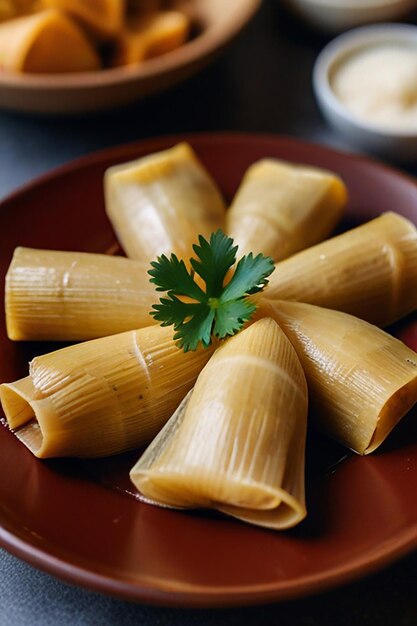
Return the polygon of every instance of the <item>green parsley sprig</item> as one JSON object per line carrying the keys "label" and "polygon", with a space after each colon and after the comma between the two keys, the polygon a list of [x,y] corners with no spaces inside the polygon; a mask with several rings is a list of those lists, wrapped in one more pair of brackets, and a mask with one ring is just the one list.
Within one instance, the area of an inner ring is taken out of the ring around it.
{"label": "green parsley sprig", "polygon": [[[233,245],[233,239],[227,236],[220,230],[211,234],[209,241],[200,235],[198,244],[192,245],[196,258],[190,258],[191,272],[187,268],[185,263],[174,254],[169,257],[163,255],[151,263],[152,269],[148,272],[151,277],[150,282],[155,283],[157,291],[167,292],[166,297],[161,297],[159,304],[152,305],[154,310],[150,313],[163,326],[173,325],[175,331],[174,338],[184,351],[196,350],[200,342],[207,348],[211,343],[213,335],[221,339],[236,334],[255,312],[257,306],[247,297],[262,290],[268,282],[267,278],[274,269],[274,263],[272,259],[259,254],[255,256],[251,253],[240,259],[230,280],[225,284],[226,275],[235,263],[238,246]],[[205,284],[205,291],[194,280],[195,273],[199,275]]]}

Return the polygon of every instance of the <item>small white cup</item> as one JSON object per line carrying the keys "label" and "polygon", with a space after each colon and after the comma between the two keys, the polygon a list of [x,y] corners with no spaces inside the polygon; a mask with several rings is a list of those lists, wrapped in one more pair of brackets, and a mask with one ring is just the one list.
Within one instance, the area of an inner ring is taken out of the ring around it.
{"label": "small white cup", "polygon": [[414,45],[417,53],[417,26],[402,24],[382,24],[361,27],[340,35],[329,43],[318,56],[313,71],[313,86],[318,103],[324,116],[333,127],[345,135],[351,143],[364,150],[403,161],[412,159],[417,156],[417,132],[404,129],[386,129],[369,121],[362,119],[351,113],[334,92],[331,81],[334,73],[344,60],[353,54],[378,44],[397,45]]}

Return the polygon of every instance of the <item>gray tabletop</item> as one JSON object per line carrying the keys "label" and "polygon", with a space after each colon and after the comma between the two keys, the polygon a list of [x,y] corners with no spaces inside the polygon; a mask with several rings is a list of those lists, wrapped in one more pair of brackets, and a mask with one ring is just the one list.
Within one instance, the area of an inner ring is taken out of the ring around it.
{"label": "gray tabletop", "polygon": [[[24,117],[10,113],[0,113],[0,198],[42,173],[83,154],[105,147],[152,136],[193,131],[230,130],[287,134],[349,150],[354,148],[327,127],[318,112],[311,88],[311,73],[314,61],[326,40],[306,30],[285,15],[274,3],[266,1],[260,12],[241,36],[217,62],[197,77],[165,94],[125,109],[97,116],[66,119]],[[36,570],[0,549],[0,626],[139,624],[182,625],[231,625],[249,623],[307,626],[330,625],[377,625],[415,626],[417,622],[417,554],[411,555],[382,572],[345,587],[310,598],[262,607],[205,611],[145,607],[118,600],[71,586]],[[409,172],[415,173],[417,168],[409,167]]]}

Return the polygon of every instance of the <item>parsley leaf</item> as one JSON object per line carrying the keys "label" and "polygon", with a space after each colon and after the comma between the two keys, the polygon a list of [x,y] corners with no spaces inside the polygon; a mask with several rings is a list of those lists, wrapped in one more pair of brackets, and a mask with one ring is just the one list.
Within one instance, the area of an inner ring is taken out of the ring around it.
{"label": "parsley leaf", "polygon": [[[184,351],[196,350],[200,342],[205,348],[211,344],[213,335],[221,339],[238,332],[251,317],[257,306],[247,298],[251,295],[262,290],[267,283],[267,279],[274,269],[274,263],[272,259],[259,254],[255,256],[251,253],[241,258],[230,280],[225,284],[227,274],[235,263],[238,247],[233,245],[233,239],[226,236],[220,229],[211,235],[208,241],[200,235],[198,244],[193,246],[196,257],[189,260],[191,271],[173,253],[170,258],[163,255],[151,263],[152,269],[148,272],[151,277],[150,282],[155,283],[157,291],[167,291],[166,297],[161,297],[159,304],[153,305],[152,316],[164,326],[173,325],[175,331],[174,338]],[[193,279],[197,273],[205,284],[205,292]]]}
{"label": "parsley leaf", "polygon": [[199,300],[205,296],[204,292],[201,289],[194,281],[193,277],[189,273],[185,265],[184,261],[180,261],[174,253],[169,259],[164,255],[160,256],[157,261],[151,263],[152,269],[148,271],[149,275],[153,277],[149,280],[157,285],[156,291],[171,291],[175,293]]}
{"label": "parsley leaf", "polygon": [[250,319],[256,308],[255,304],[245,299],[238,299],[233,301],[226,301],[217,309],[214,328],[214,334],[219,337],[224,337],[228,335],[234,334],[239,331],[243,324]]}
{"label": "parsley leaf", "polygon": [[235,261],[238,247],[233,245],[233,240],[225,235],[220,230],[216,233],[212,234],[209,242],[199,235],[199,245],[193,245],[193,249],[199,260],[193,258],[190,261],[192,267],[199,276],[203,279],[206,284],[206,292],[212,297],[219,298],[222,292],[224,280],[228,271]]}

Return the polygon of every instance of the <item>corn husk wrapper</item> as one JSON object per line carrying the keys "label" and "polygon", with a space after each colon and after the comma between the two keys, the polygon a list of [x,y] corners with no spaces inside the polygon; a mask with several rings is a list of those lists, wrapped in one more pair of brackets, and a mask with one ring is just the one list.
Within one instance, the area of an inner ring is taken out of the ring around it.
{"label": "corn husk wrapper", "polygon": [[14,383],[0,385],[0,398],[8,424],[22,442],[39,458],[62,456],[95,457],[114,454],[147,444],[158,432],[193,385],[200,371],[213,351],[209,349],[185,353],[177,348],[172,338],[172,329],[153,326],[75,345],[35,358],[30,364],[29,376]]}
{"label": "corn husk wrapper", "polygon": [[7,333],[11,340],[63,340],[67,341],[91,339],[151,325],[155,322],[149,313],[158,297],[147,273],[150,265],[124,258],[98,254],[41,250],[20,247],[15,250],[6,278],[5,301]]}
{"label": "corn husk wrapper", "polygon": [[319,428],[359,454],[368,454],[379,447],[393,428],[417,401],[417,354],[400,341],[373,325],[347,314],[302,303],[280,301],[269,305],[258,311],[257,315],[270,315],[277,321],[292,343],[297,352],[307,378],[312,416]]}
{"label": "corn husk wrapper", "polygon": [[249,253],[262,253],[278,261],[325,238],[339,221],[347,201],[347,190],[341,179],[331,172],[311,167],[295,165],[271,159],[264,159],[252,165],[246,173],[227,214],[227,232],[239,246],[239,256]]}
{"label": "corn husk wrapper", "polygon": [[121,165],[110,168],[105,175],[105,188],[106,210],[120,243],[128,257],[148,262],[163,254],[169,255],[173,252],[181,259],[187,260],[192,254],[192,245],[197,242],[198,235],[208,236],[222,226],[225,208],[218,188],[197,158],[194,152],[188,144],[182,143],[170,149]]}
{"label": "corn husk wrapper", "polygon": [[286,528],[297,524],[306,514],[304,494],[304,462],[307,404],[307,391],[304,373],[290,343],[273,320],[264,318],[227,341],[219,348],[200,374],[189,400],[180,407],[131,471],[131,480],[145,497],[159,504],[177,507],[210,507],[247,522],[271,528]]}
{"label": "corn husk wrapper", "polygon": [[347,312],[380,326],[386,326],[417,309],[417,229],[410,221],[395,213],[387,213],[367,223],[297,254],[277,265],[264,292],[267,299],[294,300]]}
{"label": "corn husk wrapper", "polygon": [[47,10],[35,14],[17,18],[0,24],[0,69],[17,72],[48,73],[56,73],[94,71],[100,69],[100,60],[96,51],[86,36],[76,23],[68,16],[58,11],[52,10]]}
{"label": "corn husk wrapper", "polygon": [[136,64],[151,58],[171,52],[185,43],[188,37],[190,29],[190,20],[184,13],[177,11],[158,11],[158,12],[141,15],[130,19],[115,43],[115,52],[112,62],[113,66]]}

